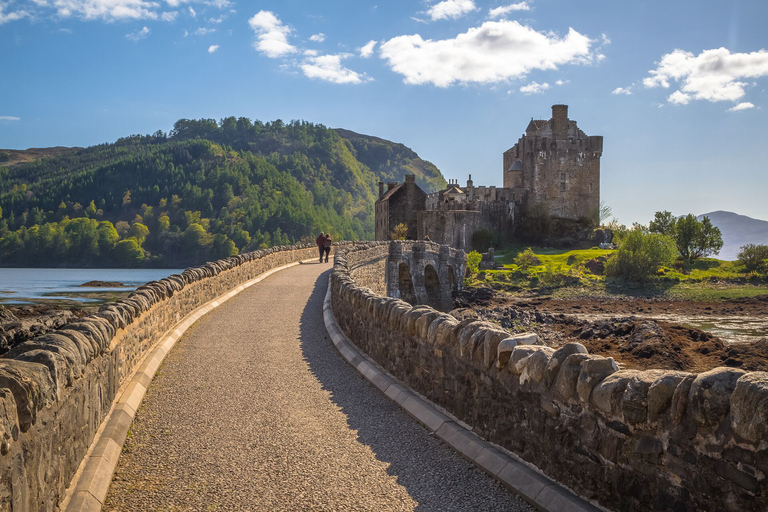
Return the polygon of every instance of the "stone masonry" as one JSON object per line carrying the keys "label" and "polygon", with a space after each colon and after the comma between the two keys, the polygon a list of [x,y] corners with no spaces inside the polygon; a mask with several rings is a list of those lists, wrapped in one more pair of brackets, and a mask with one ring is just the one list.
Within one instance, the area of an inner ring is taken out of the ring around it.
{"label": "stone masonry", "polygon": [[524,134],[515,145],[503,154],[504,188],[528,189],[527,201],[529,205],[542,204],[552,216],[577,220],[581,218],[593,218],[599,210],[600,198],[600,159],[603,148],[603,136],[588,136],[578,128],[576,121],[568,119],[568,105],[553,105],[551,120],[531,120]]}
{"label": "stone masonry", "polygon": [[595,499],[609,509],[625,511],[768,511],[768,373],[719,368],[700,374],[662,370],[620,370],[614,359],[591,355],[580,343],[569,343],[557,350],[541,345],[535,334],[514,335],[492,324],[470,320],[463,321],[424,305],[413,305],[360,286],[350,269],[359,274],[366,261],[379,261],[384,255],[393,253],[390,245],[356,245],[338,252],[331,280],[332,305],[337,324],[358,347],[405,384],[473,426],[476,433],[508,449],[588,499]]}

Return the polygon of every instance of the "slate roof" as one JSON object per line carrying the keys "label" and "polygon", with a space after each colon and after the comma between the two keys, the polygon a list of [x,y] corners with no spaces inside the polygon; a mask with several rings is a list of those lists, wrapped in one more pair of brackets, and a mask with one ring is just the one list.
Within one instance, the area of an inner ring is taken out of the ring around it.
{"label": "slate roof", "polygon": [[537,131],[545,127],[548,122],[547,120],[535,120],[531,119],[531,120],[527,128],[526,127],[526,132],[533,131]]}
{"label": "slate roof", "polygon": [[405,183],[399,183],[399,184],[392,188],[387,191],[377,202],[386,200],[390,199],[393,195],[405,185]]}

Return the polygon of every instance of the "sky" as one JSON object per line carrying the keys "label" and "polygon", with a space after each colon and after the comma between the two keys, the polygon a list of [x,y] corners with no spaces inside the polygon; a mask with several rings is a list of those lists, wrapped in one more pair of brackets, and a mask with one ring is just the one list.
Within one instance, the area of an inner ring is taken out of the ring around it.
{"label": "sky", "polygon": [[531,118],[550,119],[552,104],[569,104],[569,115],[587,135],[604,136],[600,197],[621,223],[648,223],[655,211],[668,210],[677,215],[725,210],[768,221],[768,31],[768,1],[760,0],[617,1],[613,0],[421,0],[251,1],[222,0],[0,0],[0,149],[58,146],[88,146],[112,141],[125,135],[170,131],[176,119],[242,117],[266,121],[299,119],[401,142],[438,167],[446,178],[464,183],[470,173],[476,185],[502,185],[502,153],[517,142]]}

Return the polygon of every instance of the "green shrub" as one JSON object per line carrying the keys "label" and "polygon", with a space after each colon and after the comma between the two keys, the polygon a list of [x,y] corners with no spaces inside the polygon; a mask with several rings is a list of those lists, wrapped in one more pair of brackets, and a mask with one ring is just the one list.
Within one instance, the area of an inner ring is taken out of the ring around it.
{"label": "green shrub", "polygon": [[536,266],[541,264],[541,261],[529,246],[522,252],[517,255],[513,260],[516,265],[522,269],[526,269],[532,266]]}
{"label": "green shrub", "polygon": [[740,264],[744,265],[747,272],[760,271],[764,272],[768,271],[768,245],[762,245],[748,244],[743,246],[742,246],[737,258]]}
{"label": "green shrub", "polygon": [[646,281],[653,277],[661,266],[669,266],[674,262],[677,252],[674,241],[668,236],[659,234],[645,233],[636,229],[628,232],[624,237],[621,245],[614,256],[607,261],[605,270],[606,276],[623,278],[632,281]]}
{"label": "green shrub", "polygon": [[466,267],[467,273],[471,276],[477,274],[479,268],[479,264],[482,259],[482,255],[476,251],[472,251],[466,255]]}

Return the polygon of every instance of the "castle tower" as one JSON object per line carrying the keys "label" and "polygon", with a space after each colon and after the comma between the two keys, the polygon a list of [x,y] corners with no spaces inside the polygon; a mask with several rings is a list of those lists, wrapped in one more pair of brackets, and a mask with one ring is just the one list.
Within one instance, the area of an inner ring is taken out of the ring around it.
{"label": "castle tower", "polygon": [[504,187],[527,189],[527,205],[542,204],[552,216],[577,220],[583,218],[593,219],[598,215],[600,199],[600,158],[602,154],[603,140],[602,136],[588,136],[578,128],[576,121],[568,119],[568,105],[552,105],[552,118],[548,120],[531,120],[524,134],[513,147],[506,151],[503,156]]}

